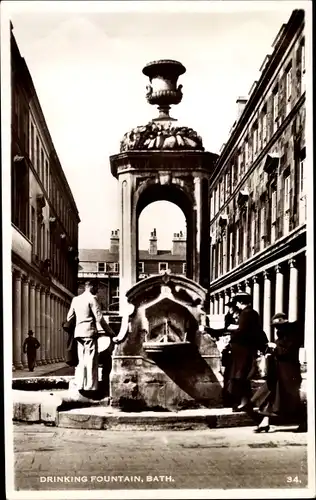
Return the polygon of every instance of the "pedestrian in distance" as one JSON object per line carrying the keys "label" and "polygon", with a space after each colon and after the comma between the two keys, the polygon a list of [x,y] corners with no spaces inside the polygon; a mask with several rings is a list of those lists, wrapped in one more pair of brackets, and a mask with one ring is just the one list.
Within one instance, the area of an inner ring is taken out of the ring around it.
{"label": "pedestrian in distance", "polygon": [[98,289],[98,282],[88,281],[85,284],[85,291],[81,294],[73,298],[67,317],[67,322],[71,322],[75,317],[76,323],[74,337],[77,342],[78,363],[75,369],[75,386],[78,391],[98,391],[98,344],[97,340],[100,335],[107,335],[115,342],[115,334],[105,320],[96,296]]}
{"label": "pedestrian in distance", "polygon": [[34,334],[32,330],[29,330],[28,335],[23,344],[23,352],[27,354],[28,367],[30,372],[33,372],[36,362],[36,354],[37,350],[40,346],[40,344],[38,340],[34,337]]}
{"label": "pedestrian in distance", "polygon": [[255,431],[257,433],[264,432],[268,432],[270,428],[270,417],[276,417],[283,422],[300,424],[297,431],[307,431],[307,426],[306,415],[300,395],[300,388],[302,379],[301,374],[299,356],[299,350],[303,342],[303,333],[297,322],[289,322],[287,316],[283,313],[278,313],[273,316],[271,324],[276,330],[277,340],[273,343],[269,343],[270,355],[267,372],[266,380],[262,387],[257,390],[252,399],[252,404],[259,408],[257,413],[263,417]]}

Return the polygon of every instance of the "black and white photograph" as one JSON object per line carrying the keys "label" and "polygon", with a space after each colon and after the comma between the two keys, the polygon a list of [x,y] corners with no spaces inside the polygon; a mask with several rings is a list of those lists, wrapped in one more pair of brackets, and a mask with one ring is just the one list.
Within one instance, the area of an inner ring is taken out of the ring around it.
{"label": "black and white photograph", "polygon": [[5,479],[7,500],[167,498],[310,498],[315,496],[313,186],[312,3],[308,1],[144,1],[1,1],[1,83],[3,275],[3,337],[5,424]]}

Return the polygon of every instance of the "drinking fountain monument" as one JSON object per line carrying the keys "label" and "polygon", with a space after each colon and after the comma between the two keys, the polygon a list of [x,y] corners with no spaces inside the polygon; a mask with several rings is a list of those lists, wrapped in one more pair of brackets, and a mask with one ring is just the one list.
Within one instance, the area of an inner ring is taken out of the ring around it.
{"label": "drinking fountain monument", "polygon": [[[145,65],[143,72],[149,79],[146,96],[148,104],[157,105],[160,114],[146,125],[136,127],[125,134],[121,142],[119,153],[110,157],[111,171],[119,182],[121,211],[120,218],[120,314],[124,316],[129,306],[129,329],[124,341],[116,346],[113,355],[113,366],[110,378],[110,391],[113,405],[124,410],[164,409],[169,410],[201,407],[217,407],[221,405],[221,376],[219,372],[219,353],[215,342],[203,330],[208,310],[208,291],[210,278],[209,247],[210,228],[209,191],[209,181],[217,156],[204,150],[201,137],[191,128],[179,124],[169,114],[170,106],[181,103],[182,97],[182,85],[178,85],[178,77],[187,71],[180,62],[169,60],[159,60]],[[145,207],[158,200],[173,202],[183,211],[187,226],[186,277],[168,273],[152,276],[139,281],[137,276],[139,216]]]}

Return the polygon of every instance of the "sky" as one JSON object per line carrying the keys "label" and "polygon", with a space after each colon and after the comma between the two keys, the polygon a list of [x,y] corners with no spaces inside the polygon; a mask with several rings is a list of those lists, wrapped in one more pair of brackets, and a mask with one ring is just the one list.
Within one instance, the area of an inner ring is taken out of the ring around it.
{"label": "sky", "polygon": [[[252,84],[260,75],[259,69],[266,55],[272,53],[272,44],[282,24],[287,22],[297,2],[207,2],[210,4],[226,4],[226,11],[218,8],[204,12],[187,12],[179,10],[172,13],[164,12],[164,2],[160,2],[157,12],[136,11],[106,12],[98,6],[99,12],[83,11],[85,2],[80,2],[79,10],[69,9],[65,13],[65,5],[73,2],[53,2],[55,8],[48,13],[42,6],[51,2],[37,2],[38,7],[31,12],[18,12],[15,8],[10,16],[19,48],[29,68],[55,147],[76,202],[81,220],[79,227],[79,248],[108,248],[111,229],[119,228],[119,212],[118,181],[111,175],[109,156],[119,153],[120,140],[127,131],[136,126],[146,124],[157,115],[156,107],[148,104],[145,98],[147,79],[142,73],[143,66],[154,59],[177,59],[188,71],[177,81],[183,85],[183,101],[177,106],[173,106],[170,114],[182,124],[192,127],[202,136],[205,149],[218,154],[236,118],[237,96],[247,96]],[[185,229],[185,220],[180,208],[167,202],[157,202],[145,208],[140,218],[140,248],[147,249],[150,231],[156,227],[159,249],[170,249],[173,233]],[[148,5],[156,2],[141,2]]]}

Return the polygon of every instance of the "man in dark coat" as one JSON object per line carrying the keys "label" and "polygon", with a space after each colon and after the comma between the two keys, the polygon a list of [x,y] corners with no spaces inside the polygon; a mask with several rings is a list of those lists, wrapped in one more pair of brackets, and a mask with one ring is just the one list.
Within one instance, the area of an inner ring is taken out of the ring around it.
{"label": "man in dark coat", "polygon": [[28,335],[28,336],[25,340],[23,346],[23,352],[27,354],[28,365],[29,371],[33,372],[34,370],[36,359],[36,352],[40,345],[39,341],[32,335],[34,335],[32,330],[29,330]]}
{"label": "man in dark coat", "polygon": [[232,325],[228,327],[228,331],[231,331],[231,339],[230,343],[231,349],[231,363],[229,377],[229,385],[228,389],[234,399],[240,403],[234,410],[242,410],[246,408],[250,401],[252,395],[251,390],[251,380],[255,374],[257,353],[259,351],[264,353],[268,343],[268,339],[263,331],[259,315],[252,307],[251,303],[252,301],[251,296],[245,292],[239,292],[233,297],[236,303],[236,307],[240,312],[238,322],[238,326]]}
{"label": "man in dark coat", "polygon": [[77,342],[74,337],[74,335],[76,323],[75,317],[70,321],[65,321],[62,325],[62,326],[64,330],[67,334],[68,335],[67,339],[66,348],[66,360],[65,360],[68,365],[68,366],[75,367],[78,365],[78,359]]}

